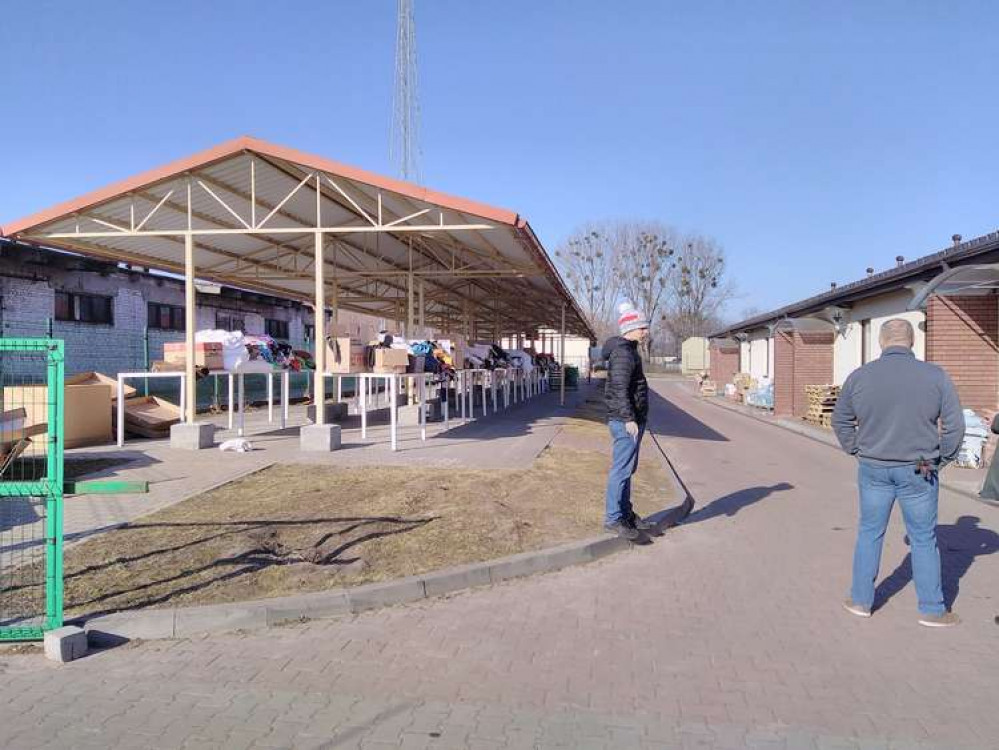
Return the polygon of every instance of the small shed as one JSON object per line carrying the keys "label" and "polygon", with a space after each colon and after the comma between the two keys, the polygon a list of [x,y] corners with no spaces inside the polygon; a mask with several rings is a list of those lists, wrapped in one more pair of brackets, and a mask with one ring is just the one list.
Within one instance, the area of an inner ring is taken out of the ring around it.
{"label": "small shed", "polygon": [[684,375],[699,374],[709,372],[710,366],[709,339],[702,337],[689,337],[682,343],[681,354],[681,370]]}

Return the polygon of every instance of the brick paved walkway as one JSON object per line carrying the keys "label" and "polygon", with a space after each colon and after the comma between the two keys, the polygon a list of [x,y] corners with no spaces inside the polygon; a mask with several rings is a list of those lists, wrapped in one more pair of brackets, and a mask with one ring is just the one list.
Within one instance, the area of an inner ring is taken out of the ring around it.
{"label": "brick paved walkway", "polygon": [[855,519],[851,461],[824,445],[698,402],[674,384],[660,386],[677,404],[658,403],[656,426],[703,509],[665,541],[588,566],[415,605],[259,633],[126,645],[63,667],[34,656],[0,656],[3,684],[0,706],[0,746],[14,750],[41,748],[510,748],[996,748],[999,729],[995,682],[999,669],[999,630],[993,622],[998,578],[994,511],[963,496],[944,494],[941,505],[942,539],[950,593],[966,622],[954,630],[928,630],[918,626],[900,526],[890,529],[883,564],[882,607],[871,620],[856,620],[838,609],[847,585]]}

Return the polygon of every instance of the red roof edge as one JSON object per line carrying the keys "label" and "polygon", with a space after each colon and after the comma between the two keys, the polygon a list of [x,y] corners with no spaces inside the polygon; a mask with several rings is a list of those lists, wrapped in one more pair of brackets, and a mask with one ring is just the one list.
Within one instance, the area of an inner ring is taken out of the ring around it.
{"label": "red roof edge", "polygon": [[486,220],[517,227],[519,217],[515,212],[436,191],[403,181],[390,178],[294,149],[277,145],[249,136],[242,136],[120,181],[3,225],[5,234],[12,237],[28,229],[95,206],[143,187],[147,187],[229,157],[242,151],[252,151],[364,183],[451,210],[480,217]]}

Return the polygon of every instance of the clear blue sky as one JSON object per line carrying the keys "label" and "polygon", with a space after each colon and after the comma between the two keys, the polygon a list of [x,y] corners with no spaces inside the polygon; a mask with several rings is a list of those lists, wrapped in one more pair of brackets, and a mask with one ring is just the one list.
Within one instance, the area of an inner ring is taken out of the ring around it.
{"label": "clear blue sky", "polygon": [[[999,4],[992,2],[668,2],[416,0],[425,184],[516,210],[527,216],[550,251],[582,222],[610,218],[652,218],[713,235],[725,245],[742,297],[729,307],[731,317],[751,305],[769,308],[862,276],[868,264],[883,270],[900,254],[912,258],[945,247],[955,231],[969,238],[999,228],[999,44]],[[389,174],[388,147],[394,65],[395,0],[320,2],[57,2],[7,0],[0,29],[0,223],[240,134],[250,134]]]}

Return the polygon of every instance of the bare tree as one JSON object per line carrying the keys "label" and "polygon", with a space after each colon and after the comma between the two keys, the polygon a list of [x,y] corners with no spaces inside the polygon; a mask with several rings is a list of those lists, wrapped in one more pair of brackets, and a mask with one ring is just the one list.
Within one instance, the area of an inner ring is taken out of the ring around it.
{"label": "bare tree", "polygon": [[678,269],[675,256],[678,236],[675,230],[659,222],[621,222],[616,224],[613,243],[616,249],[615,258],[615,270],[621,284],[621,296],[636,305],[651,321],[650,335],[645,345],[643,355],[648,356],[657,345],[657,339],[662,330],[658,322],[662,320],[672,284]]}
{"label": "bare tree", "polygon": [[673,339],[678,345],[691,336],[705,336],[720,323],[722,307],[734,297],[734,286],[725,278],[726,262],[723,248],[712,238],[699,235],[693,235],[686,238],[677,257],[677,273],[670,277],[669,295],[664,322],[673,335]]}
{"label": "bare tree", "polygon": [[621,286],[615,272],[614,259],[617,252],[610,239],[614,228],[606,225],[590,224],[576,232],[556,250],[555,254],[573,294],[582,307],[596,334],[602,339],[615,332],[615,307]]}
{"label": "bare tree", "polygon": [[683,340],[693,335],[704,335],[721,324],[720,315],[722,307],[733,298],[733,287],[725,278],[725,258],[723,249],[711,238],[698,235],[683,236],[670,226],[654,221],[614,221],[588,225],[575,233],[556,251],[556,256],[572,292],[589,318],[598,336],[602,338],[616,333],[616,305],[625,299],[636,305],[651,321],[650,338],[643,352],[678,353]]}

